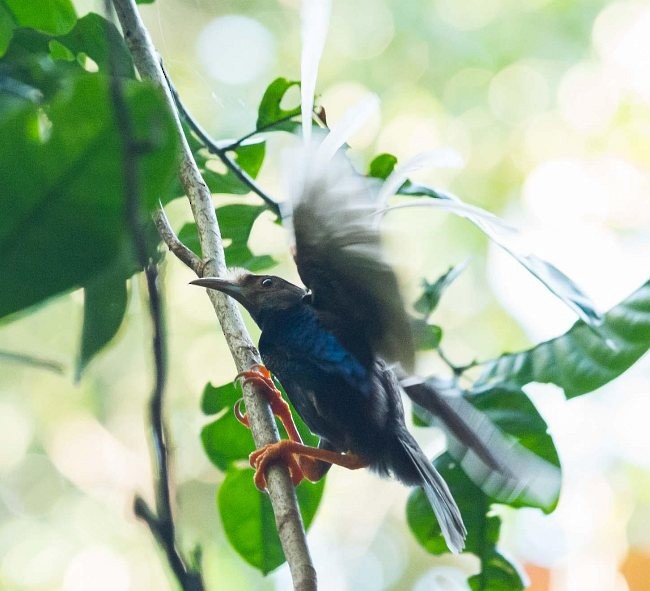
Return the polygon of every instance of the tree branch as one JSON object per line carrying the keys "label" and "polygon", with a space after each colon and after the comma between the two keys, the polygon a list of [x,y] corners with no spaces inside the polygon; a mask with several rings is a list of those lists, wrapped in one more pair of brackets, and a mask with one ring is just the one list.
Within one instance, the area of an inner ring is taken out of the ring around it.
{"label": "tree branch", "polygon": [[171,252],[188,267],[200,276],[202,275],[203,263],[199,257],[190,249],[184,244],[180,240],[172,228],[161,204],[159,208],[153,215],[153,219],[159,234]]}
{"label": "tree branch", "polygon": [[[171,568],[184,591],[204,591],[204,586],[200,572],[187,566],[176,544],[175,527],[172,511],[170,472],[166,428],[163,415],[163,407],[167,365],[162,300],[158,285],[158,274],[156,265],[150,259],[144,217],[145,213],[140,202],[139,158],[143,153],[142,148],[135,135],[126,102],[121,78],[115,74],[114,53],[109,45],[109,61],[111,73],[109,81],[109,93],[122,144],[122,164],[125,198],[125,217],[131,236],[137,261],[145,272],[148,293],[149,311],[153,329],[152,347],[155,371],[154,384],[149,404],[149,418],[151,429],[151,442],[154,453],[156,505],[156,512],[152,511],[142,498],[136,497],[134,505],[135,514],[144,519],[165,552]],[[105,0],[106,15],[111,14],[111,0]]]}
{"label": "tree branch", "polygon": [[230,147],[223,148],[219,147],[209,135],[192,116],[181,101],[177,91],[165,71],[161,63],[160,67],[170,91],[177,109],[180,115],[187,123],[191,129],[208,150],[211,153],[217,156],[223,163],[235,176],[253,192],[262,198],[267,205],[277,216],[281,216],[279,204],[267,193],[260,188],[252,177],[237,164],[228,154]]}
{"label": "tree branch", "polygon": [[[167,84],[155,50],[148,34],[139,16],[134,0],[113,0],[123,31],[125,39],[133,56],[134,62],[142,78],[153,81],[163,89],[169,108],[175,119],[179,142],[181,146],[180,167],[181,182],[188,197],[197,226],[204,259],[203,275],[221,276],[227,271],[221,237],[210,193],[200,174],[184,134],[171,92]],[[286,467],[274,464],[267,472],[267,481],[270,499],[274,510],[279,537],[293,578],[294,589],[300,591],[311,591],[316,589],[316,574],[311,559],[293,485]],[[238,309],[233,300],[217,292],[209,290],[208,294],[215,310],[238,370],[242,371],[261,361],[259,355],[246,330]],[[253,437],[258,448],[279,439],[276,425],[266,400],[253,384],[247,384],[243,392]]]}

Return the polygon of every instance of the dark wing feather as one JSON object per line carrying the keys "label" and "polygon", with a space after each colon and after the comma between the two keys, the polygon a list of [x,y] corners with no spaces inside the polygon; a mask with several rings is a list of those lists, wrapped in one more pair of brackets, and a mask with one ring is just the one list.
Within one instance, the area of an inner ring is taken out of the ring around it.
{"label": "dark wing feather", "polygon": [[379,186],[374,181],[358,174],[344,155],[339,153],[321,166],[316,155],[308,163],[300,182],[294,185],[293,206],[293,225],[295,240],[295,259],[301,279],[312,292],[313,306],[332,314],[346,322],[352,330],[363,331],[374,352],[389,361],[399,361],[406,367],[412,367],[414,356],[412,333],[399,291],[397,279],[391,267],[384,259],[376,211],[376,198]]}

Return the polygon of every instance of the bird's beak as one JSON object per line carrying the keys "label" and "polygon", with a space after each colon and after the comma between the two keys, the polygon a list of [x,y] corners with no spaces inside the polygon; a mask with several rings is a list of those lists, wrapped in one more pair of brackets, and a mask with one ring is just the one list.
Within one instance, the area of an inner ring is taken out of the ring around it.
{"label": "bird's beak", "polygon": [[192,284],[220,291],[221,292],[237,299],[242,296],[242,287],[237,282],[215,277],[205,277],[203,278],[197,279],[190,282]]}

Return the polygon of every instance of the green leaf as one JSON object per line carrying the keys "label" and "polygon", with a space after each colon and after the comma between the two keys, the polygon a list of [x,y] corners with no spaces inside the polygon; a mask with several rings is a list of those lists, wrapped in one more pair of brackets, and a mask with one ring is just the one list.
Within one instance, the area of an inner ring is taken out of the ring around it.
{"label": "green leaf", "polygon": [[494,550],[493,552],[485,554],[481,564],[481,572],[467,579],[472,591],[522,591],[525,587],[524,579],[516,567],[512,564],[502,555],[498,551]]}
{"label": "green leaf", "polygon": [[[232,545],[244,560],[263,573],[267,574],[282,564],[285,560],[277,532],[274,514],[268,495],[257,490],[253,483],[253,469],[240,469],[233,466],[228,471],[225,479],[218,492],[218,506],[226,535]],[[323,493],[324,481],[314,484],[305,481],[297,487],[296,491],[305,527],[309,527],[314,517]]]}
{"label": "green leaf", "polygon": [[249,455],[256,449],[251,435],[248,429],[238,421],[234,414],[233,407],[235,400],[219,418],[204,427],[201,432],[201,440],[205,451],[211,462],[224,472],[234,462],[248,459]]}
{"label": "green leaf", "polygon": [[152,4],[156,1],[154,0],[136,0],[136,4]]}
{"label": "green leaf", "polygon": [[424,319],[412,319],[411,323],[412,331],[416,349],[419,351],[436,349],[440,344],[442,337],[442,328],[436,325],[428,324]]}
{"label": "green leaf", "polygon": [[[113,24],[100,15],[94,13],[90,13],[77,21],[76,25],[68,34],[58,37],[58,41],[64,45],[76,55],[84,54],[91,58],[97,65],[100,72],[107,73],[113,73],[119,76],[129,78],[135,78],[135,72],[131,56],[122,36]],[[113,59],[113,71],[110,62],[111,51]]]}
{"label": "green leaf", "polygon": [[300,87],[300,81],[291,81],[284,78],[277,78],[268,86],[259,105],[256,129],[261,130],[272,126],[276,129],[281,129],[289,131],[293,131],[299,124],[287,120],[301,114],[300,105],[288,110],[282,108],[281,103],[285,95],[289,89],[295,86]]}
{"label": "green leaf", "polygon": [[[255,221],[260,214],[266,210],[265,206],[256,206],[244,204],[229,204],[216,209],[217,218],[219,222],[223,239],[230,242],[225,249],[226,261],[229,267],[243,267],[255,272],[274,266],[275,262],[273,258],[267,255],[255,256],[249,248],[247,243]],[[196,224],[185,224],[178,234],[180,240],[198,255],[202,257]]]}
{"label": "green leaf", "polygon": [[[203,392],[201,404],[202,411],[209,415],[219,415],[215,420],[204,427],[201,434],[202,443],[209,458],[220,470],[225,470],[234,462],[247,459],[250,454],[255,448],[250,432],[236,419],[233,408],[237,401],[242,398],[241,390],[235,383],[231,382],[218,387],[207,384]],[[290,404],[295,424],[305,444],[314,446],[318,444],[318,437],[314,436]],[[287,434],[280,422],[276,420],[281,437],[287,438]],[[284,399],[288,400],[286,394],[281,390]]]}
{"label": "green leaf", "polygon": [[397,158],[393,155],[388,153],[384,153],[375,157],[370,164],[368,174],[369,176],[385,180],[393,171],[397,162]]}
{"label": "green leaf", "polygon": [[[481,572],[468,580],[471,588],[477,591],[519,591],[524,589],[524,584],[517,570],[496,551],[496,543],[499,536],[501,521],[499,517],[490,514],[490,500],[464,473],[450,455],[445,453],[435,461],[435,465],[447,483],[459,507],[468,531],[465,550],[474,554],[481,560]],[[441,530],[425,495],[421,489],[416,489],[409,497],[407,504],[407,520],[411,530],[422,547],[429,552],[436,555],[448,552]]]}
{"label": "green leaf", "polygon": [[9,45],[13,35],[13,31],[16,25],[12,15],[4,3],[0,0],[0,58],[4,55]]}
{"label": "green leaf", "polygon": [[201,409],[204,414],[209,415],[214,415],[219,413],[225,408],[231,408],[241,397],[241,390],[234,381],[220,386],[215,386],[209,383],[205,387],[202,394],[201,403]]}
{"label": "green leaf", "polygon": [[563,388],[567,399],[595,390],[620,375],[639,359],[650,348],[650,280],[606,314],[600,331],[608,336],[608,342],[603,341],[581,320],[575,323],[571,329],[563,335],[540,344],[526,351],[505,354],[494,360],[486,362],[484,370],[476,384],[492,384],[504,382],[519,386],[532,382],[553,383]]}
{"label": "green leaf", "polygon": [[426,319],[434,312],[439,302],[443,292],[462,272],[466,268],[466,263],[462,263],[449,268],[447,272],[430,284],[426,279],[422,282],[423,292],[414,305],[415,310],[421,314]]}
{"label": "green leaf", "polygon": [[70,0],[3,0],[13,14],[18,25],[57,35],[66,33],[73,27],[77,19],[75,10]]}
{"label": "green leaf", "polygon": [[[225,174],[218,173],[208,168],[202,167],[202,173],[203,177],[211,192],[226,194],[244,195],[250,192],[250,187],[239,179],[229,168]],[[257,177],[265,156],[265,141],[255,141],[246,143],[238,146],[234,152],[236,164],[254,179]]]}
{"label": "green leaf", "polygon": [[122,323],[126,311],[127,301],[126,276],[123,269],[121,265],[117,269],[113,269],[99,275],[89,282],[84,289],[84,316],[80,350],[75,374],[76,380],[80,379],[82,373],[95,355],[113,339]]}
{"label": "green leaf", "polygon": [[[0,123],[0,183],[4,190],[0,194],[0,209],[3,213],[0,223],[0,274],[3,278],[3,288],[0,294],[0,317],[11,314],[59,293],[88,283],[96,275],[111,265],[130,242],[130,234],[125,224],[122,161],[116,155],[122,151],[121,131],[116,125],[106,80],[101,76],[87,74],[76,79],[69,90],[59,92],[45,108],[49,122],[47,135],[42,138],[34,124],[37,116],[36,107],[30,104],[13,111]],[[144,208],[154,208],[159,197],[169,189],[176,164],[176,143],[173,124],[158,90],[144,83],[125,80],[123,88],[137,142],[147,148],[138,160],[140,191]]]}

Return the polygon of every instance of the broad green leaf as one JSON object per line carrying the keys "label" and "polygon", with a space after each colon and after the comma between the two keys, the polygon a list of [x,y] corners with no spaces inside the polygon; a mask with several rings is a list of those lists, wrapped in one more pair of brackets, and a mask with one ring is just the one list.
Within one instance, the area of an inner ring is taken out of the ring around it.
{"label": "broad green leaf", "polygon": [[234,414],[232,404],[219,418],[205,426],[201,432],[201,441],[208,457],[221,471],[226,471],[231,463],[242,460],[247,460],[248,456],[256,449],[251,435],[248,429],[238,421]]}
{"label": "broad green leaf", "polygon": [[[449,454],[445,453],[435,461],[435,465],[447,483],[458,505],[468,531],[465,550],[474,554],[481,560],[481,572],[467,580],[474,591],[519,591],[525,589],[520,573],[496,551],[496,543],[499,536],[501,521],[499,517],[489,515],[491,501],[463,472]],[[407,504],[407,520],[411,530],[422,547],[432,554],[442,554],[448,552],[441,530],[425,495],[421,489],[416,489],[409,497]]]}
{"label": "broad green leaf", "polygon": [[[121,159],[115,156],[122,151],[122,134],[116,125],[105,79],[98,75],[84,75],[75,81],[69,90],[60,92],[45,109],[50,123],[47,137],[41,137],[34,126],[36,107],[30,104],[14,111],[0,123],[0,146],[4,147],[0,160],[0,210],[4,211],[0,223],[0,274],[3,278],[3,289],[0,293],[0,318],[62,292],[83,285],[114,262],[130,239],[124,216],[123,173]],[[168,190],[176,162],[176,147],[173,125],[158,90],[144,83],[125,81],[123,87],[136,139],[144,148],[138,163],[142,203],[148,209],[154,207],[158,198]]]}
{"label": "broad green leaf", "polygon": [[[247,244],[254,223],[257,218],[266,208],[262,206],[256,206],[244,204],[229,204],[216,209],[216,213],[221,229],[222,237],[230,242],[225,249],[226,261],[229,267],[243,267],[255,272],[274,266],[275,262],[273,258],[267,255],[257,256],[252,253]],[[178,235],[181,241],[199,256],[201,256],[201,252],[196,225],[192,224],[186,224],[181,229]]]}
{"label": "broad green leaf", "polygon": [[505,354],[494,360],[487,362],[477,384],[506,383],[521,386],[531,382],[553,383],[563,388],[567,398],[579,396],[602,386],[621,374],[646,353],[650,345],[650,280],[606,314],[601,332],[608,337],[608,343],[600,338],[581,320],[563,335],[540,344],[526,351]]}
{"label": "broad green leaf", "polygon": [[155,0],[136,0],[136,4],[151,4],[155,2]]}
{"label": "broad green leaf", "polygon": [[10,43],[15,26],[15,22],[13,16],[4,3],[0,0],[0,58],[4,55]]}
{"label": "broad green leaf", "polygon": [[291,81],[284,78],[277,78],[268,86],[259,105],[256,129],[261,130],[272,127],[289,131],[293,131],[298,125],[298,123],[289,121],[290,118],[300,115],[300,105],[288,110],[281,107],[281,103],[287,91],[294,86],[300,87],[300,82],[296,81]]}
{"label": "broad green leaf", "polygon": [[[122,36],[114,25],[98,14],[90,13],[77,21],[74,27],[68,34],[59,37],[56,39],[75,54],[84,54],[91,58],[97,65],[100,72],[108,74],[113,73],[119,76],[129,78],[135,78],[135,72],[131,56]],[[113,61],[113,70],[111,70],[110,56],[112,51]]]}
{"label": "broad green leaf", "polygon": [[[253,483],[253,469],[240,469],[233,466],[227,471],[225,479],[218,492],[218,506],[225,532],[231,544],[244,560],[263,573],[267,574],[282,564],[285,560],[277,532],[274,514],[268,495],[257,490]],[[315,484],[305,481],[297,487],[296,492],[305,528],[309,527],[314,517],[323,493],[324,481]]]}
{"label": "broad green leaf", "polygon": [[77,19],[75,10],[70,0],[2,0],[13,14],[18,25],[57,35],[66,33],[73,27]]}
{"label": "broad green leaf", "polygon": [[84,315],[80,350],[76,370],[76,380],[80,379],[82,373],[93,357],[113,339],[122,323],[126,311],[127,299],[126,278],[123,270],[121,266],[97,276],[84,287]]}
{"label": "broad green leaf", "polygon": [[[244,195],[250,192],[250,187],[244,183],[230,170],[223,174],[218,173],[208,168],[202,167],[202,173],[203,177],[211,192],[216,193]],[[253,179],[257,177],[265,156],[265,141],[255,141],[246,143],[238,146],[234,152],[236,164],[247,173]]]}
{"label": "broad green leaf", "polygon": [[466,266],[466,262],[461,264],[448,268],[450,269],[431,284],[425,279],[422,284],[423,292],[414,305],[415,310],[421,314],[426,319],[434,312],[439,302],[443,291],[460,275]]}
{"label": "broad green leaf", "polygon": [[388,153],[384,153],[375,157],[370,164],[368,174],[369,176],[385,180],[393,171],[397,162],[397,158],[393,155]]}

